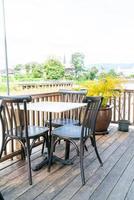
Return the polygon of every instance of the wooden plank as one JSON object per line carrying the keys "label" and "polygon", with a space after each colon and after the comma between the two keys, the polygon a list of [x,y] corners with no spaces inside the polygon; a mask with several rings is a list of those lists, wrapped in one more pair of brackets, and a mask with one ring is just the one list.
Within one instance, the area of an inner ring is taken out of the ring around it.
{"label": "wooden plank", "polygon": [[18,150],[16,151],[11,153],[4,156],[0,159],[0,163],[12,158],[15,156],[20,155],[21,151],[22,150]]}
{"label": "wooden plank", "polygon": [[[120,174],[123,171],[123,174],[121,174],[120,178],[112,191],[108,197],[108,200],[116,200],[114,199],[124,200],[126,195],[127,195],[127,193],[133,181],[134,177],[131,175],[134,174],[134,156],[131,161],[129,163],[126,169],[125,170],[124,172],[123,169],[122,170],[121,168]],[[124,163],[123,166],[122,168],[125,168],[124,167]],[[128,157],[129,159],[129,156]],[[117,171],[116,172],[117,174]],[[117,177],[116,178],[117,180]],[[133,197],[134,199],[134,196]]]}
{"label": "wooden plank", "polygon": [[134,194],[134,179],[130,187],[128,192],[125,197],[125,200],[133,200]]}
{"label": "wooden plank", "polygon": [[[96,199],[97,200],[106,200],[108,197],[110,193],[117,183],[122,175],[122,174],[126,168],[132,158],[133,158],[134,154],[134,148],[132,144],[132,147],[129,148],[121,158],[119,161],[113,168],[103,181],[99,186],[92,196],[91,196],[90,200]],[[122,196],[126,190],[123,191],[123,188],[120,187],[120,190],[118,190],[117,197],[119,196],[120,197],[121,195],[120,193],[122,193]],[[129,183],[125,183],[124,188],[125,186],[128,191],[128,189],[126,185],[131,183],[127,182]],[[110,199],[113,199],[113,197],[112,195]],[[116,193],[114,191],[113,195]],[[133,180],[132,174],[131,177]],[[130,178],[128,175],[128,179]],[[116,198],[119,199],[121,199],[120,198]],[[131,169],[130,172],[132,171]],[[103,191],[102,189],[103,187]],[[122,183],[121,184],[122,186]]]}
{"label": "wooden plank", "polygon": [[130,117],[131,113],[130,115],[131,105],[131,93],[128,93],[128,115],[127,119],[130,120]]}
{"label": "wooden plank", "polygon": [[[128,139],[126,138],[122,144],[118,146],[118,147],[108,159],[104,164],[103,168],[100,168],[88,181],[85,186],[80,189],[74,196],[72,199],[74,200],[78,199],[79,200],[81,199],[86,200],[88,199],[89,200],[92,194],[97,191],[97,189],[101,183],[102,183],[105,178],[110,172],[115,165],[117,164],[120,159],[121,156],[125,163],[127,159],[127,158],[126,154],[130,156],[131,158],[131,153],[133,146],[134,138],[129,137]],[[103,189],[99,195],[101,195],[101,193],[105,194],[105,190],[104,192],[102,191],[106,189],[104,187]],[[129,155],[128,153],[127,151],[129,151]],[[102,200],[104,198],[100,199]],[[122,162],[124,165],[123,161]]]}
{"label": "wooden plank", "polygon": [[[2,182],[6,176],[6,179],[8,179],[8,175],[12,175],[10,174],[15,173],[16,170],[21,166],[25,165],[26,163],[25,159],[24,161],[23,161],[16,159],[12,160],[8,160],[2,163],[1,162],[0,175],[0,181],[2,178]],[[38,147],[32,149],[32,152],[31,161],[35,161],[33,160],[38,159],[39,156],[40,158],[41,152],[40,146],[36,146]]]}
{"label": "wooden plank", "polygon": [[[28,179],[27,168],[27,161],[23,160],[25,161],[16,162],[12,164],[14,165],[11,165],[3,170],[0,171],[0,190],[6,190],[9,186],[9,188],[13,186],[15,184],[17,187],[17,181],[18,183],[19,178],[22,179],[23,180],[24,178],[24,181]],[[32,157],[31,160],[34,161],[36,157],[36,160],[37,162],[40,161],[40,157],[38,157],[40,152],[36,152]],[[19,176],[19,177],[18,179],[18,174]],[[13,182],[14,181],[16,182]]]}

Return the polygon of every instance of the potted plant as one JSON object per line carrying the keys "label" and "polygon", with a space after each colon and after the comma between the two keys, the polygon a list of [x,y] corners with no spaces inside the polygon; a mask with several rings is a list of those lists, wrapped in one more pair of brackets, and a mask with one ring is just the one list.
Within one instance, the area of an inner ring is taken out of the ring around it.
{"label": "potted plant", "polygon": [[103,100],[102,105],[97,117],[96,128],[96,134],[107,134],[108,132],[108,127],[111,121],[112,113],[112,106],[109,105],[109,100],[112,96],[113,97],[120,95],[120,94],[119,90],[114,90],[117,89],[122,89],[122,86],[123,80],[118,77],[114,77],[110,75],[104,73],[98,80],[88,81],[84,82],[82,85],[83,88],[84,86],[87,90],[87,96],[103,96]]}

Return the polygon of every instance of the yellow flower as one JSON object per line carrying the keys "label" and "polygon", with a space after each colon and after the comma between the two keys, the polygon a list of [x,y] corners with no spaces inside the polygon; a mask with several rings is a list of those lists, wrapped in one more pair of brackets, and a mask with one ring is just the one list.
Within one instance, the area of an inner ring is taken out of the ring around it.
{"label": "yellow flower", "polygon": [[[87,95],[88,96],[103,96],[103,98],[102,107],[106,107],[108,102],[109,98],[115,96],[119,96],[120,94],[120,92],[118,91],[123,89],[122,82],[123,84],[124,80],[120,78],[113,77],[108,75],[106,75],[102,78],[97,80],[90,81],[92,80],[84,82],[81,86],[88,90]],[[119,90],[115,90],[115,89],[119,89]]]}

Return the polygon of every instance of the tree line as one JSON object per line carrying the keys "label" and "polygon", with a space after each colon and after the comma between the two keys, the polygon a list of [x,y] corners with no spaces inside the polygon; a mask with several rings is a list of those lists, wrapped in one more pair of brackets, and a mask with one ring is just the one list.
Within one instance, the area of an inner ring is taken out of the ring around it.
{"label": "tree line", "polygon": [[[14,78],[17,80],[35,80],[39,79],[44,80],[60,80],[58,79],[76,80],[80,81],[87,80],[93,80],[97,78],[99,73],[97,67],[93,66],[91,68],[87,68],[85,65],[85,61],[84,63],[85,58],[84,54],[79,52],[74,52],[76,53],[72,54],[71,59],[69,66],[66,66],[66,63],[62,63],[61,61],[56,58],[52,57],[48,58],[44,63],[35,63],[19,64],[14,67]],[[113,74],[115,76],[117,75],[114,70],[111,70],[109,73]]]}

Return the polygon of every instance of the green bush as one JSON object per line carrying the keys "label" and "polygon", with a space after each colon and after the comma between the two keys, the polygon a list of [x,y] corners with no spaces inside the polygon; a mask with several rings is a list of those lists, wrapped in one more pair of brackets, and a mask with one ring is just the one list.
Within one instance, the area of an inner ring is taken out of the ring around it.
{"label": "green bush", "polygon": [[44,65],[45,72],[46,74],[46,78],[50,80],[54,80],[52,79],[56,80],[61,79],[64,77],[65,70],[64,72],[64,67],[61,62],[56,59],[52,58],[52,59],[47,60],[45,64]]}

